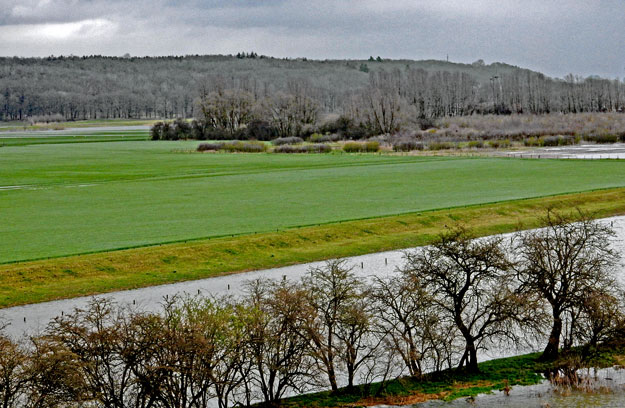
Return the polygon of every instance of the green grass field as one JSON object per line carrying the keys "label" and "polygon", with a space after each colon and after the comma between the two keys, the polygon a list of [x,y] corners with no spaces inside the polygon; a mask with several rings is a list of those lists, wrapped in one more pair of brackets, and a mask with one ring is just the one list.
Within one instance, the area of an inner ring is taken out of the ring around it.
{"label": "green grass field", "polygon": [[241,235],[88,254],[0,265],[0,308],[72,297],[218,276],[227,274],[364,254],[427,245],[449,225],[460,222],[479,236],[483,236],[539,227],[547,207],[559,212],[575,212],[577,208],[598,218],[625,214],[625,188],[613,189],[446,209],[295,228],[266,233]]}
{"label": "green grass field", "polygon": [[344,155],[208,154],[188,153],[198,142],[146,142],[57,144],[4,147],[0,149],[0,263],[11,262],[218,236],[269,231],[281,228],[387,215],[620,186],[625,186],[625,164],[621,161],[576,161],[424,157],[380,155]]}
{"label": "green grass field", "polygon": [[59,131],[52,134],[39,134],[36,132],[16,132],[9,134],[0,135],[0,147],[15,146],[23,146],[37,144],[57,144],[80,143],[106,142],[129,141],[141,141],[149,139],[149,130],[128,130],[118,131],[114,130],[106,131],[92,131],[86,130],[79,132],[69,132]]}
{"label": "green grass field", "polygon": [[107,126],[128,126],[151,125],[159,120],[152,119],[96,119],[92,120],[86,120],[72,121],[47,123],[38,123],[31,125],[25,122],[16,121],[10,122],[0,122],[0,131],[11,131],[36,130],[34,131],[51,129],[60,127],[65,129],[74,128],[85,128]]}

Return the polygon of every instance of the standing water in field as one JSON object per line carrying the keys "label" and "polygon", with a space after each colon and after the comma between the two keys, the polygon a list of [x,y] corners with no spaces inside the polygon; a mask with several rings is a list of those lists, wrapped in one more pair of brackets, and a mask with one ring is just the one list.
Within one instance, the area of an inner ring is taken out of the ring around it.
{"label": "standing water in field", "polygon": [[613,144],[586,144],[569,146],[547,147],[523,151],[513,151],[504,153],[505,156],[512,157],[528,158],[571,159],[625,159],[625,144],[621,143]]}
{"label": "standing water in field", "polygon": [[540,384],[529,386],[514,386],[508,395],[501,391],[479,395],[474,398],[462,398],[449,402],[434,400],[414,405],[419,408],[458,407],[476,406],[485,408],[494,407],[524,408],[535,407],[547,408],[566,407],[586,408],[597,407],[625,407],[625,369],[608,368],[597,370],[583,370],[583,374],[589,376],[591,384],[589,388],[578,390],[567,387],[553,386],[546,380]]}

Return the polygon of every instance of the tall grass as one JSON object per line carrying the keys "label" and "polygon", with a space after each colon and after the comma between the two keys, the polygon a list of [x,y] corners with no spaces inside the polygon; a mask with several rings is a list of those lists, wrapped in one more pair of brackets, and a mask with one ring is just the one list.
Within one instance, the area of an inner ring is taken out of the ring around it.
{"label": "tall grass", "polygon": [[266,152],[267,148],[266,144],[259,142],[255,142],[251,141],[247,142],[239,141],[235,141],[231,142],[207,143],[200,144],[197,149],[198,152],[211,151],[241,152],[253,153]]}
{"label": "tall grass", "polygon": [[328,134],[324,134],[314,133],[310,136],[309,141],[313,143],[335,142],[341,140],[341,135],[337,134],[338,133]]}
{"label": "tall grass", "polygon": [[312,144],[310,145],[302,145],[298,146],[288,145],[284,145],[276,147],[273,151],[275,153],[328,153],[332,151],[332,149],[329,145],[323,144]]}
{"label": "tall grass", "polygon": [[375,152],[379,151],[380,146],[379,142],[375,141],[369,141],[364,143],[358,142],[348,142],[343,145],[343,151],[350,153],[361,152]]}

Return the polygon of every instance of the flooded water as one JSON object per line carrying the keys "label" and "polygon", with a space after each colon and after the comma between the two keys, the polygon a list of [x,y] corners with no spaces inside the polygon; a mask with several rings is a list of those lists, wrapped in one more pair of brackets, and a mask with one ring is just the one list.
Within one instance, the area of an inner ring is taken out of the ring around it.
{"label": "flooded water", "polygon": [[[249,280],[261,278],[281,279],[286,276],[290,279],[299,279],[312,267],[323,265],[323,262],[309,263],[211,278],[116,292],[95,296],[90,296],[8,308],[0,310],[0,319],[9,324],[5,331],[11,336],[19,336],[40,331],[55,317],[63,313],[68,313],[78,307],[84,307],[95,297],[104,297],[109,298],[122,305],[133,305],[141,310],[156,311],[160,306],[164,298],[186,293],[211,295],[240,294]],[[403,250],[369,254],[347,258],[348,263],[356,274],[361,277],[390,275],[403,261]],[[618,237],[615,243],[616,249],[625,256],[625,216],[604,219],[603,221],[612,224],[617,233]],[[496,358],[531,350],[493,350],[484,354],[484,358]],[[625,272],[619,275],[625,284]]]}
{"label": "flooded water", "polygon": [[[78,307],[85,307],[94,297],[104,297],[112,299],[121,304],[134,305],[142,310],[151,311],[157,310],[165,297],[170,297],[179,294],[236,295],[241,293],[247,282],[259,278],[282,279],[285,275],[289,279],[299,279],[312,267],[324,265],[322,261],[304,264],[256,271],[211,278],[116,292],[95,296],[90,296],[15,307],[0,310],[0,317],[11,325],[5,331],[14,336],[35,332],[44,328],[50,320],[63,312],[67,313]],[[383,276],[391,273],[402,263],[403,251],[391,251],[348,258],[349,265],[353,265],[355,273],[364,277],[374,275]]]}
{"label": "flooded water", "polygon": [[625,159],[625,143],[616,143],[614,144],[586,144],[570,146],[548,147],[541,148],[523,151],[517,151],[505,152],[504,155],[508,157],[529,158],[573,159]]}
{"label": "flooded water", "polygon": [[588,373],[592,378],[590,390],[577,390],[569,388],[554,387],[547,381],[537,385],[523,387],[519,386],[513,387],[508,396],[500,391],[479,395],[474,398],[461,398],[450,402],[434,401],[413,405],[413,407],[424,408],[451,407],[467,407],[471,406],[486,407],[532,408],[533,407],[550,408],[562,407],[566,408],[603,407],[625,407],[625,369],[609,368]]}

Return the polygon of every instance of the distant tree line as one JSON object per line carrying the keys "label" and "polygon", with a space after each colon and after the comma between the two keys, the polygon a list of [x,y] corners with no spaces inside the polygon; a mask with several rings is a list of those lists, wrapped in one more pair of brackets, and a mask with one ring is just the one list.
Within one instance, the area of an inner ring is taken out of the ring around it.
{"label": "distant tree line", "polygon": [[[266,117],[277,121],[281,134],[294,125],[288,117],[294,104],[313,103],[316,114],[343,115],[374,133],[388,133],[413,122],[430,118],[487,113],[533,113],[622,112],[625,106],[625,84],[617,79],[611,80],[594,77],[582,78],[569,75],[562,79],[552,79],[539,73],[504,64],[457,64],[438,61],[395,61],[378,58],[367,61],[319,61],[274,59],[251,52],[228,56],[206,56],[123,58],[94,56],[88,57],[0,58],[0,120],[25,120],[31,117],[48,117],[59,115],[68,120],[111,118],[202,118],[210,107],[196,102],[215,92],[227,99],[234,97],[258,104]],[[226,126],[236,127],[247,121],[242,116]],[[319,119],[306,117],[303,123]]]}
{"label": "distant tree line", "polygon": [[549,213],[546,228],[518,234],[510,245],[500,237],[476,239],[463,227],[455,227],[441,235],[433,245],[407,253],[404,266],[391,275],[362,279],[344,261],[334,260],[312,269],[299,281],[258,279],[248,283],[243,297],[182,296],[167,299],[158,314],[121,308],[106,300],[95,300],[87,307],[57,318],[41,333],[22,344],[0,335],[0,398],[3,407],[31,406],[36,407],[100,406],[105,407],[205,407],[210,400],[222,408],[260,402],[270,405],[285,396],[322,388],[338,389],[408,375],[418,379],[427,371],[449,369],[478,372],[478,350],[505,345],[519,345],[524,338],[545,338],[544,360],[556,359],[561,349],[580,345],[589,348],[605,342],[624,339],[623,296],[613,274],[618,255],[609,247],[613,231],[605,225],[584,217],[573,219]]}

